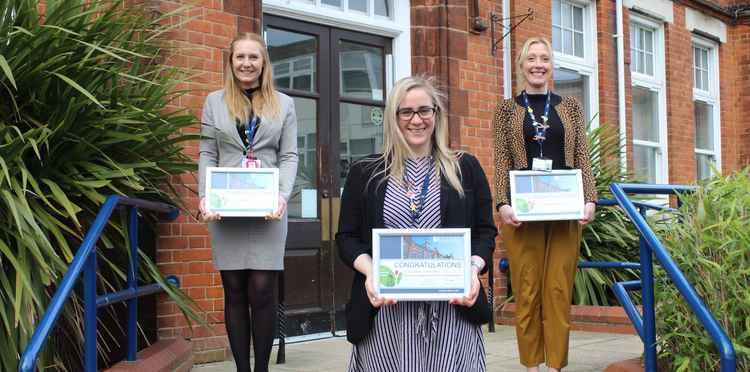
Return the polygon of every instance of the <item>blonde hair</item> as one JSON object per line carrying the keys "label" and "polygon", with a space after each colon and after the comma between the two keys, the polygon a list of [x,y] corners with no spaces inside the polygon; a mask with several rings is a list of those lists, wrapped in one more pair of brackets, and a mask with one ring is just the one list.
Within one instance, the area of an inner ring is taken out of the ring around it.
{"label": "blonde hair", "polygon": [[381,183],[390,179],[403,185],[406,159],[414,154],[400,130],[397,113],[400,104],[409,92],[416,89],[424,91],[431,99],[436,109],[435,118],[435,126],[431,140],[431,153],[436,165],[435,170],[439,180],[442,175],[452,187],[463,197],[463,188],[460,180],[461,174],[458,158],[463,152],[451,150],[448,145],[448,125],[447,116],[442,99],[444,95],[434,86],[433,79],[420,76],[404,78],[395,83],[387,99],[384,115],[384,137],[383,152],[379,160],[383,160],[384,168],[374,173],[372,179],[379,174],[386,174]]}
{"label": "blonde hair", "polygon": [[[549,40],[543,37],[538,36],[528,38],[524,43],[516,59],[517,88],[519,92],[526,88],[527,81],[524,75],[523,67],[523,63],[527,58],[531,45],[538,43],[542,44],[547,48],[550,59],[550,64],[554,66],[553,59],[553,49]],[[551,70],[549,75],[551,80],[553,75]]]}
{"label": "blonde hair", "polygon": [[[224,77],[224,88],[225,94],[224,99],[231,116],[242,122],[246,121],[252,112],[261,117],[272,118],[278,118],[280,111],[280,106],[279,101],[275,93],[273,73],[268,51],[265,42],[259,35],[252,33],[242,33],[235,38],[230,44],[229,49],[229,57],[226,65]],[[240,41],[254,41],[260,45],[263,62],[258,91],[252,97],[252,102],[244,93],[234,73],[233,64],[234,49],[235,44]]]}

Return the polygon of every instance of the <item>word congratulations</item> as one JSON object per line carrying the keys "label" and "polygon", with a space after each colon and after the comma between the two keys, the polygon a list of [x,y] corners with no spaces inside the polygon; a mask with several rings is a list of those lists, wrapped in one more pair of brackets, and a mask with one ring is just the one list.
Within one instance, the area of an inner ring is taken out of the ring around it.
{"label": "word congratulations", "polygon": [[436,269],[443,269],[447,268],[452,269],[460,269],[463,267],[462,262],[456,261],[419,261],[415,262],[398,262],[394,263],[394,269],[413,269],[417,268]]}

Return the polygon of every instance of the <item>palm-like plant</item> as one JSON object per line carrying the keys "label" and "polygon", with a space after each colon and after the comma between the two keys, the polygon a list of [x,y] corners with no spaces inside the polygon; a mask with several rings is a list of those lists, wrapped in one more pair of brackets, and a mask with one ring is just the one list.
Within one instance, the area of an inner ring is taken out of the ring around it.
{"label": "palm-like plant", "polygon": [[[638,261],[638,235],[633,225],[619,208],[598,206],[595,220],[584,229],[582,242],[581,261]],[[613,198],[608,186],[614,182],[629,182],[628,174],[621,169],[620,156],[621,145],[617,134],[609,132],[606,125],[588,131],[588,142],[593,172],[599,198]],[[575,280],[574,303],[582,305],[618,305],[617,300],[609,289],[614,282],[632,280],[639,278],[638,271],[615,269],[579,269]]]}
{"label": "palm-like plant", "polygon": [[[0,3],[0,341],[0,371],[16,370],[18,358],[45,308],[54,286],[66,269],[91,220],[108,194],[119,194],[170,202],[179,202],[170,176],[195,170],[194,164],[183,152],[182,144],[195,138],[182,130],[195,123],[195,118],[185,111],[168,110],[169,105],[178,95],[174,90],[179,81],[178,71],[161,63],[165,53],[159,40],[171,28],[163,20],[174,14],[167,14],[158,19],[149,18],[123,1],[47,0],[45,14],[39,15],[37,0],[7,0]],[[112,223],[103,236],[99,262],[102,270],[122,278],[122,269],[111,264],[111,256],[125,256],[122,228]],[[80,300],[74,297],[63,316],[68,324],[80,324]],[[188,314],[189,299],[172,287],[167,291]],[[162,279],[151,261],[141,273],[150,281]],[[48,365],[59,359],[48,349],[41,364]],[[80,332],[73,330],[70,337],[80,337]]]}

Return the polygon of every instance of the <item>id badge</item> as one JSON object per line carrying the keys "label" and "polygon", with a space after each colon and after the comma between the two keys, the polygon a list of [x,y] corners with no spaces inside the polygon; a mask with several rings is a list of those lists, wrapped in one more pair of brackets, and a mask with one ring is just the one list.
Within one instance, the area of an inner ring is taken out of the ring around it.
{"label": "id badge", "polygon": [[532,170],[539,171],[551,171],[552,169],[552,160],[550,159],[533,158],[532,165]]}
{"label": "id badge", "polygon": [[260,168],[261,164],[259,159],[251,158],[244,158],[242,162],[242,167],[245,168]]}

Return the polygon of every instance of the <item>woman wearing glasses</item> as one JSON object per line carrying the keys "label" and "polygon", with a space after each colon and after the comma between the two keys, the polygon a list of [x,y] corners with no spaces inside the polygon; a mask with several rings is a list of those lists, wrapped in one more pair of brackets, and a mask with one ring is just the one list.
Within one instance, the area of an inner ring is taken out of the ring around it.
{"label": "woman wearing glasses", "polygon": [[[537,372],[539,364],[546,363],[550,371],[558,371],[567,365],[570,308],[581,239],[581,227],[594,219],[596,190],[589,159],[584,118],[580,104],[573,97],[562,97],[551,92],[549,85],[552,78],[552,48],[548,40],[538,37],[527,39],[522,47],[517,60],[519,86],[523,88],[518,96],[499,103],[495,116],[495,166],[496,200],[502,225],[501,232],[507,250],[516,308],[516,330],[521,363],[531,372]],[[584,218],[579,221],[556,221],[518,222],[509,201],[509,170],[541,170],[564,169],[581,169],[584,193]]]}
{"label": "woman wearing glasses", "polygon": [[[485,371],[485,356],[481,325],[490,320],[490,310],[478,277],[489,266],[497,232],[492,219],[491,195],[486,177],[476,158],[467,153],[451,150],[447,144],[448,125],[440,94],[429,80],[418,77],[407,77],[396,83],[387,100],[384,121],[384,142],[382,154],[372,155],[352,165],[343,191],[339,229],[336,239],[341,259],[355,271],[350,300],[346,307],[347,339],[354,344],[349,366],[350,372],[373,371],[405,372],[410,371]],[[373,228],[460,228],[471,228],[471,258],[472,286],[468,296],[445,301],[399,302],[377,296],[373,283],[371,237]]]}

